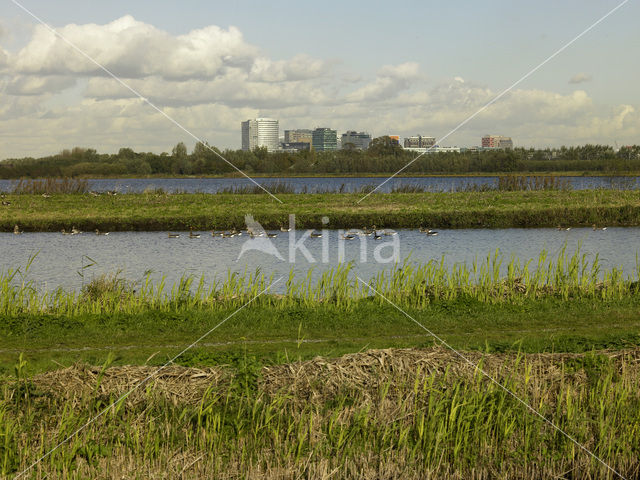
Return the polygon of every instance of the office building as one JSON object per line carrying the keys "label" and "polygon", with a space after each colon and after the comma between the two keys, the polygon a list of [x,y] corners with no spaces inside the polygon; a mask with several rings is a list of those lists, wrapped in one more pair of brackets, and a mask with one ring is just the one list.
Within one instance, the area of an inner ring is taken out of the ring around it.
{"label": "office building", "polygon": [[319,151],[330,151],[337,150],[337,131],[329,128],[316,128],[312,134],[312,146],[314,150]]}
{"label": "office building", "polygon": [[297,129],[293,130],[284,130],[284,143],[300,143],[305,142],[311,144],[312,142],[312,130],[308,129]]}
{"label": "office building", "polygon": [[366,150],[368,147],[372,139],[370,134],[364,132],[348,131],[342,134],[341,139],[341,148],[343,149]]}
{"label": "office building", "polygon": [[508,137],[496,135],[486,135],[482,137],[482,147],[485,148],[508,149],[513,149],[513,142],[511,138],[512,137]]}
{"label": "office building", "polygon": [[436,141],[435,137],[431,137],[416,135],[417,136],[406,137],[404,140],[404,148],[428,148],[434,145]]}
{"label": "office building", "polygon": [[245,121],[241,123],[242,141],[242,150],[249,151],[259,147],[266,147],[269,152],[277,151],[279,148],[279,124],[278,120],[267,118],[255,118],[257,119]]}
{"label": "office building", "polygon": [[309,151],[311,146],[310,142],[282,142],[281,145],[281,151],[289,153],[296,153],[300,151]]}

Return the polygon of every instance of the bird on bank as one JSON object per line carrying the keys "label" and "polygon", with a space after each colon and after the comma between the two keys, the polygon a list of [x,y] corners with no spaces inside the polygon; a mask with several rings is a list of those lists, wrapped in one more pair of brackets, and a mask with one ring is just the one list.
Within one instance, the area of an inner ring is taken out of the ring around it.
{"label": "bird on bank", "polygon": [[42,196],[44,198],[50,198],[51,196],[51,195],[47,193],[43,193]]}
{"label": "bird on bank", "polygon": [[172,233],[169,232],[168,234],[168,238],[177,238],[181,235]]}
{"label": "bird on bank", "polygon": [[3,206],[10,206],[11,204],[11,202],[9,201],[3,201],[1,202]]}
{"label": "bird on bank", "polygon": [[13,233],[16,235],[22,234],[24,232],[20,231],[18,224],[17,226],[17,223],[14,227]]}

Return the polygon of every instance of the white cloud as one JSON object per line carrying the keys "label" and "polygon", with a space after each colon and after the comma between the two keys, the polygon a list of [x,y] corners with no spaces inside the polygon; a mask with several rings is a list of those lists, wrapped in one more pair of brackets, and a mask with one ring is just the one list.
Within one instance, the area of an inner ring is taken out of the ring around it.
{"label": "white cloud", "polygon": [[[244,42],[241,32],[232,26],[227,31],[214,25],[179,36],[173,36],[152,26],[136,20],[130,16],[125,16],[105,25],[88,24],[84,25],[68,25],[58,30],[61,35],[101,65],[120,77],[129,78],[138,78],[155,75],[170,79],[197,78],[210,78],[219,74],[224,67],[249,66],[257,53],[257,48]],[[54,75],[72,74],[81,75],[106,75],[99,67],[43,26],[37,26],[30,42],[12,58],[12,67],[18,73]]]}
{"label": "white cloud", "polygon": [[396,96],[402,91],[410,88],[415,80],[419,77],[419,65],[414,62],[410,62],[397,65],[385,65],[380,70],[375,81],[364,86],[347,95],[346,102],[364,102],[385,100]]}
{"label": "white cloud", "polygon": [[568,83],[573,84],[578,84],[582,83],[589,82],[592,80],[592,76],[586,73],[581,72],[576,74],[570,78]]}
{"label": "white cloud", "polygon": [[[336,63],[302,54],[276,61],[245,41],[239,29],[211,26],[175,36],[127,16],[105,25],[67,25],[58,31],[122,78],[125,82],[199,137],[220,148],[238,148],[240,143],[239,122],[255,116],[272,116],[280,119],[281,129],[327,126],[343,131],[349,129],[364,130],[374,134],[421,134],[441,137],[493,99],[498,92],[469,78],[456,77],[440,82],[428,81],[417,62],[381,66],[373,79],[342,65],[340,70],[333,68]],[[76,145],[95,147],[102,151],[116,151],[124,144],[140,150],[165,151],[180,140],[193,144],[192,139],[152,108],[44,28],[36,26],[26,46],[13,55],[0,49],[0,70],[5,78],[5,92],[0,94],[0,129],[12,142],[0,144],[0,158],[21,155],[45,155]],[[483,133],[499,133],[512,136],[517,145],[552,145],[589,143],[636,143],[640,135],[639,105],[599,106],[583,89],[566,94],[531,88],[513,90],[479,114],[446,141],[444,145],[476,145]]]}
{"label": "white cloud", "polygon": [[46,76],[24,75],[19,75],[12,78],[8,83],[6,87],[6,93],[12,95],[38,95],[59,92],[76,84],[76,79],[66,76],[56,75]]}

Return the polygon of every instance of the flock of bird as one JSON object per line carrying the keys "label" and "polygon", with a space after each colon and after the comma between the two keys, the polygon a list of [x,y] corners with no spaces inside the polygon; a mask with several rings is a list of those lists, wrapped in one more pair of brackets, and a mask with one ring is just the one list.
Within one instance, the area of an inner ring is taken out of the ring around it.
{"label": "flock of bird", "polygon": [[[372,236],[377,240],[381,239],[385,236],[392,236],[398,233],[393,230],[378,230],[374,225],[371,229],[364,227],[360,230],[351,229],[341,235],[341,240],[353,240],[360,236]],[[231,238],[245,234],[251,238],[262,237],[275,238],[279,234],[266,232],[265,230],[255,230],[250,228],[246,230],[241,231],[234,228],[230,231],[211,231],[211,237]],[[60,230],[63,235],[77,235],[85,233],[74,226],[69,232],[64,229]],[[429,236],[437,236],[438,232],[428,228],[420,227],[419,232]],[[200,238],[202,234],[190,230],[188,238]],[[310,238],[321,238],[323,234],[312,230],[310,234]],[[607,227],[599,227],[595,224],[592,224],[592,231],[606,231]],[[15,224],[13,233],[17,235],[24,233],[19,226]],[[95,229],[94,231],[95,235],[104,236],[109,235],[110,232],[105,232]],[[558,224],[557,231],[570,231],[572,227],[564,227]],[[168,238],[179,238],[181,234],[168,232]],[[280,227],[280,232],[290,232],[291,228]]]}

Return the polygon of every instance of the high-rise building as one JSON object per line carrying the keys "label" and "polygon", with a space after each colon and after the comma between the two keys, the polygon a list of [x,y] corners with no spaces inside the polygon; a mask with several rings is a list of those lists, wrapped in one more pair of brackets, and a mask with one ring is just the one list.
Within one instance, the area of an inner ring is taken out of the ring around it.
{"label": "high-rise building", "polygon": [[284,143],[312,143],[312,136],[313,132],[309,129],[297,129],[293,130],[284,130]]}
{"label": "high-rise building", "polygon": [[250,151],[258,147],[266,147],[269,152],[277,151],[279,148],[279,124],[278,120],[267,118],[257,118],[253,120],[248,120],[241,123],[242,141],[242,150]]}
{"label": "high-rise building", "polygon": [[434,146],[436,141],[435,137],[431,137],[416,135],[417,136],[406,137],[404,140],[404,148],[428,148]]}
{"label": "high-rise building", "polygon": [[511,138],[512,137],[508,137],[496,135],[486,135],[482,137],[482,147],[485,148],[509,149],[513,149],[513,142]]}
{"label": "high-rise building", "polygon": [[328,151],[337,150],[337,131],[329,128],[317,128],[313,130],[312,139],[312,146],[314,150],[319,151]]}
{"label": "high-rise building", "polygon": [[342,134],[341,139],[341,148],[344,149],[350,148],[360,150],[366,150],[368,147],[372,139],[370,134],[364,132],[348,131]]}

